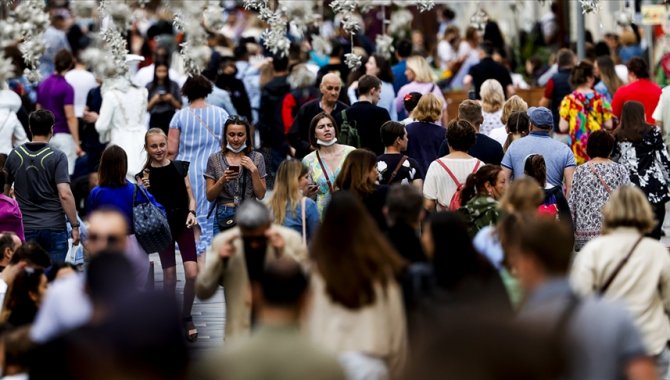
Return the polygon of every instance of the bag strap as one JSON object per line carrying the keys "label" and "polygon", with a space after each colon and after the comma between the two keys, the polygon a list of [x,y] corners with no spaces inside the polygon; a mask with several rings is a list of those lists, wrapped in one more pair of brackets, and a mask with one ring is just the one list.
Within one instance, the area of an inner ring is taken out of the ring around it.
{"label": "bag strap", "polygon": [[407,156],[403,155],[402,156],[399,162],[392,173],[387,183],[389,185],[390,185],[397,175],[403,163],[407,160]]}
{"label": "bag strap", "polygon": [[607,280],[599,290],[598,292],[601,296],[604,295],[616,277],[621,270],[629,260],[631,256],[641,241],[645,237],[642,234],[637,240],[623,260],[621,261]]}
{"label": "bag strap", "polygon": [[344,125],[344,123],[348,123],[347,117],[346,114],[346,109],[342,111],[341,110],[341,115],[343,123]]}
{"label": "bag strap", "polygon": [[190,107],[185,108],[197,119],[202,126],[204,126],[211,135],[220,142],[221,142],[221,139],[215,135],[215,134],[209,127],[202,119],[201,117],[194,112],[193,111]]}
{"label": "bag strap", "polygon": [[305,208],[306,204],[306,199],[304,196],[301,201],[301,209],[302,229],[302,240],[304,245],[307,246],[306,227],[306,212]]}
{"label": "bag strap", "polygon": [[607,192],[609,194],[611,194],[611,189],[599,173],[595,167],[595,166],[590,163],[586,165],[595,176],[596,176]]}
{"label": "bag strap", "polygon": [[[443,167],[450,176],[454,182],[457,186],[457,188],[461,186],[462,184],[448,167],[446,164],[439,159],[435,160]],[[476,173],[480,165],[481,161],[477,160],[477,161],[472,172],[472,173]]]}
{"label": "bag strap", "polygon": [[318,149],[316,152],[316,156],[320,166],[324,174],[330,193],[334,192],[333,186],[330,180],[325,166],[322,161]]}

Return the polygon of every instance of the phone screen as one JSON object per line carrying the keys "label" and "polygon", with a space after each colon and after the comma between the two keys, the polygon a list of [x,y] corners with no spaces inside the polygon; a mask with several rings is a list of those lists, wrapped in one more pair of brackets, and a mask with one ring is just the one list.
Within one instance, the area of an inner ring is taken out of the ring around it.
{"label": "phone screen", "polygon": [[239,166],[229,166],[228,170],[235,172],[239,172],[240,168]]}

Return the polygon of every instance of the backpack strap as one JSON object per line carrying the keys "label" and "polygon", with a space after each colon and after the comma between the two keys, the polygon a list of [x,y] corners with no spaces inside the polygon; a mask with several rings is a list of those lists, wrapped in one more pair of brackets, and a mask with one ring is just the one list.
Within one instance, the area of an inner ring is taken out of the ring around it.
{"label": "backpack strap", "polygon": [[341,111],[340,115],[341,115],[343,123],[341,124],[348,123],[347,117],[346,114],[346,109],[342,111]]}
{"label": "backpack strap", "polygon": [[[442,166],[452,179],[458,188],[463,185],[461,183],[453,173],[444,162],[443,162],[439,159],[435,160]],[[472,173],[476,173],[479,168],[481,161],[477,160],[477,161],[472,172]]]}

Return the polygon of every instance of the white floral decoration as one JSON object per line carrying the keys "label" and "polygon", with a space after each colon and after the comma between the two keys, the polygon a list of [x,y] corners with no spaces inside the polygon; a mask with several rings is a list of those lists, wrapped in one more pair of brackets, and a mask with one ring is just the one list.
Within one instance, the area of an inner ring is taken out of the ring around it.
{"label": "white floral decoration", "polygon": [[4,53],[0,50],[0,89],[4,89],[6,86],[6,81],[14,76],[15,67],[10,59],[5,57]]}
{"label": "white floral decoration", "polygon": [[408,10],[404,8],[397,10],[391,13],[390,20],[388,27],[388,33],[392,35],[399,34],[404,31],[410,26],[413,19],[413,14]]}
{"label": "white floral decoration", "polygon": [[264,47],[274,54],[287,57],[291,43],[287,36],[288,32],[288,21],[282,10],[282,6],[275,10],[270,9],[267,0],[244,0],[244,8],[257,11],[261,20],[266,22],[269,26],[261,35]]}
{"label": "white floral decoration", "polygon": [[300,36],[304,36],[304,34],[310,25],[317,25],[321,20],[321,15],[317,10],[318,3],[313,0],[286,0],[279,3],[281,8],[281,10],[289,22],[298,32]]}
{"label": "white floral decoration", "polygon": [[312,40],[311,44],[312,48],[316,53],[320,55],[327,56],[332,52],[332,46],[329,40],[319,35],[312,35]]}
{"label": "white floral decoration", "polygon": [[198,75],[201,71],[201,68],[198,63],[194,58],[194,54],[191,50],[190,41],[186,41],[180,44],[181,49],[180,54],[182,59],[184,67],[184,71],[190,76]]}
{"label": "white floral decoration", "polygon": [[106,29],[101,33],[101,37],[111,55],[114,65],[114,69],[110,70],[107,74],[109,78],[127,75],[128,71],[128,67],[126,63],[126,57],[128,53],[127,44],[126,40],[116,28],[111,27]]}
{"label": "white floral decoration", "polygon": [[599,0],[579,0],[580,4],[582,8],[582,13],[584,14],[597,12],[599,8]]}
{"label": "white floral decoration", "polygon": [[211,30],[221,30],[225,25],[223,17],[224,11],[221,7],[217,1],[210,1],[205,10],[203,14],[203,22],[205,27]]}
{"label": "white floral decoration", "polygon": [[79,55],[82,62],[92,69],[97,78],[109,78],[117,75],[116,62],[113,56],[108,52],[110,51],[97,48],[87,48]]}
{"label": "white floral decoration", "polygon": [[361,66],[362,62],[362,57],[353,53],[348,53],[346,54],[345,55],[345,64],[351,69],[355,69]]}
{"label": "white floral decoration", "polygon": [[418,10],[422,13],[428,11],[430,11],[435,5],[435,0],[419,0],[417,4]]}
{"label": "white floral decoration", "polygon": [[480,8],[471,16],[470,21],[470,25],[475,28],[479,30],[484,30],[489,18],[488,14],[481,8]]}
{"label": "white floral decoration", "polygon": [[23,59],[27,66],[24,75],[32,82],[38,82],[41,78],[38,70],[41,57],[46,49],[42,36],[49,24],[49,17],[44,8],[44,2],[39,0],[26,0],[19,3],[14,10],[9,12],[9,17],[4,20],[0,20],[0,36],[3,46],[16,43],[18,42]]}
{"label": "white floral decoration", "polygon": [[184,23],[181,13],[177,12],[175,12],[173,16],[173,26],[177,32],[182,32],[185,30]]}
{"label": "white floral decoration", "polygon": [[376,52],[387,59],[390,59],[394,50],[393,42],[393,38],[388,35],[383,35],[381,34],[376,36]]}
{"label": "white floral decoration", "polygon": [[104,11],[106,15],[110,17],[115,26],[123,33],[128,30],[131,26],[131,22],[132,14],[131,10],[128,5],[123,2],[119,1],[107,1],[104,7]]}
{"label": "white floral decoration", "polygon": [[335,0],[330,3],[330,7],[332,8],[335,13],[351,13],[355,11],[357,4],[357,0]]}

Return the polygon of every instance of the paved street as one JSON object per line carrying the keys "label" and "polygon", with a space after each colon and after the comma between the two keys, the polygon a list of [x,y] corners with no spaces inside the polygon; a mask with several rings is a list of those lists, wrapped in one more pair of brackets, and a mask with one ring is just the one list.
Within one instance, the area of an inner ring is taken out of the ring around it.
{"label": "paved street", "polygon": [[[224,300],[222,287],[220,288],[212,298],[206,301],[202,301],[196,298],[192,313],[194,321],[199,333],[198,341],[195,343],[189,343],[196,352],[217,348],[221,346],[223,341],[224,311]],[[154,263],[155,285],[156,289],[162,289],[162,271],[158,254],[152,254],[149,259]],[[180,300],[183,293],[184,280],[184,273],[180,255],[177,253],[177,268],[178,278],[177,289],[178,295]]]}

